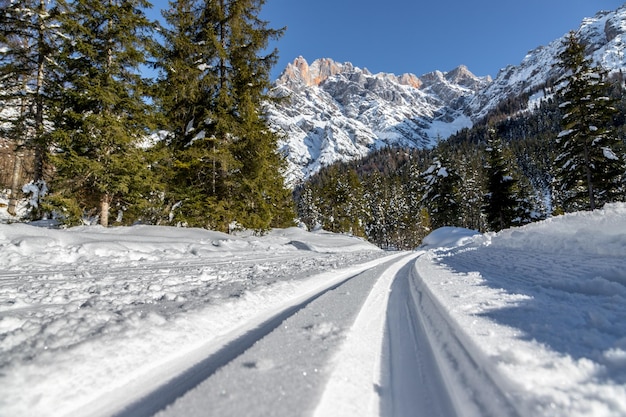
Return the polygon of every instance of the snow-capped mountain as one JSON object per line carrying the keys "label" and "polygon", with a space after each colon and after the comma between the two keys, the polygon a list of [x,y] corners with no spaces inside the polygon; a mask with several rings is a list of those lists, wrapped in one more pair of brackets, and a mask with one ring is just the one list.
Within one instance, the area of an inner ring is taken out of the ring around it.
{"label": "snow-capped mountain", "polygon": [[[501,102],[510,97],[517,97],[525,93],[531,95],[536,92],[535,96],[531,96],[529,100],[537,100],[543,97],[543,91],[537,92],[547,81],[559,79],[560,70],[556,65],[558,61],[558,56],[563,50],[563,43],[568,34],[564,35],[545,46],[541,46],[528,52],[520,64],[515,66],[510,65],[500,71],[495,79],[488,86],[473,97],[469,102],[469,106],[465,110],[475,122],[485,116]],[[626,43],[626,3],[615,11],[599,11],[594,17],[584,19],[580,26],[575,32],[581,43],[586,46],[586,55],[593,60],[594,65],[599,65],[611,73],[626,69],[626,58],[624,54],[624,47]]]}
{"label": "snow-capped mountain", "polygon": [[[290,63],[275,83],[272,94],[284,100],[267,106],[269,121],[283,136],[280,146],[288,161],[287,181],[292,185],[318,171],[321,167],[339,160],[349,160],[364,156],[371,151],[386,146],[431,147],[440,139],[445,139],[462,128],[470,127],[508,98],[537,93],[529,100],[540,100],[544,94],[541,88],[546,82],[557,77],[559,69],[555,66],[565,36],[529,52],[518,66],[511,65],[501,70],[495,79],[474,76],[464,65],[445,73],[436,71],[419,76],[412,74],[397,75],[386,73],[375,74],[347,63],[339,63],[327,58],[317,60],[310,64],[300,56]],[[615,11],[599,13],[595,16],[584,20],[577,31],[577,36],[587,46],[587,55],[610,72],[626,68],[624,49],[626,42],[626,4]]]}
{"label": "snow-capped mountain", "polygon": [[373,74],[349,63],[338,63],[330,59],[319,59],[309,65],[301,56],[289,64],[275,84],[272,94],[285,100],[269,106],[268,112],[270,123],[285,135],[281,147],[289,162],[288,181],[293,183],[314,173],[322,167],[338,160],[348,160],[363,156],[371,151],[388,145],[395,146],[429,147],[433,145],[437,138],[445,138],[461,128],[471,126],[472,122],[462,111],[468,99],[474,96],[492,81],[488,78],[478,78],[462,66],[446,73],[437,71],[418,77],[412,74],[395,75],[386,73]]}

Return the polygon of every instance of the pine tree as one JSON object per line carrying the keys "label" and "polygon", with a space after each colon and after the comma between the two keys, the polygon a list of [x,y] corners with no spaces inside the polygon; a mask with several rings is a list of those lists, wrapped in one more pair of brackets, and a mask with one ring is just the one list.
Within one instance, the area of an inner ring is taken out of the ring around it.
{"label": "pine tree", "polygon": [[315,189],[310,182],[297,187],[295,194],[297,205],[297,211],[298,219],[306,226],[308,230],[314,230],[321,227],[322,217],[320,210],[317,205],[318,199],[314,196]]}
{"label": "pine tree", "polygon": [[586,209],[594,210],[609,202],[624,198],[623,177],[625,170],[620,141],[612,130],[611,123],[616,112],[613,101],[608,96],[605,71],[598,67],[592,67],[590,60],[585,58],[584,47],[579,41],[574,33],[570,33],[564,44],[564,50],[559,56],[559,65],[565,73],[564,78],[565,87],[561,91],[562,102],[560,106],[564,115],[562,119],[562,130],[558,136],[557,141],[561,154],[556,158],[559,192],[562,193],[561,202],[567,211]]}
{"label": "pine tree", "polygon": [[207,132],[209,126],[216,118],[214,111],[218,88],[218,78],[214,68],[218,52],[213,39],[209,39],[212,29],[203,27],[199,18],[204,12],[204,3],[197,0],[181,0],[170,3],[170,8],[162,12],[166,25],[161,30],[165,42],[158,50],[157,65],[162,69],[162,76],[158,83],[157,101],[163,114],[162,128],[169,132],[168,143],[170,169],[169,194],[174,201],[170,205],[181,207],[174,219],[195,226],[218,228],[217,223],[229,223],[223,219],[225,208],[219,208],[218,196],[224,194],[224,186],[218,179],[218,170],[221,165],[227,165],[232,159],[227,150],[217,149],[217,139]]}
{"label": "pine tree", "polygon": [[513,177],[507,165],[503,150],[502,142],[494,136],[494,132],[492,131],[486,148],[487,156],[487,161],[485,168],[487,175],[487,193],[484,197],[484,202],[483,209],[491,230],[496,231],[511,227],[518,216],[518,202],[515,190],[517,182]]}
{"label": "pine tree", "polygon": [[368,210],[372,219],[366,226],[366,234],[371,242],[382,248],[389,248],[391,244],[391,235],[394,221],[391,217],[390,202],[389,194],[391,191],[388,184],[390,179],[389,177],[384,177],[377,171],[375,171],[365,179],[364,190],[365,193],[364,198],[368,205]]}
{"label": "pine tree", "polygon": [[179,219],[195,225],[226,230],[234,222],[244,227],[259,230],[290,224],[294,216],[290,192],[285,187],[283,177],[284,161],[277,149],[277,136],[268,127],[263,107],[270,84],[269,73],[277,58],[276,51],[263,55],[270,40],[278,38],[283,30],[268,29],[267,23],[257,18],[265,1],[259,0],[180,0],[171,3],[172,7],[165,16],[172,29],[165,32],[166,44],[163,50],[165,74],[161,90],[166,96],[172,90],[180,92],[174,101],[167,98],[163,100],[163,107],[174,134],[175,158],[174,167],[178,178],[175,195],[182,202]]}
{"label": "pine tree", "polygon": [[348,233],[358,236],[365,236],[365,225],[369,222],[367,206],[364,199],[364,193],[362,184],[354,170],[350,169],[342,173],[336,164],[330,167],[323,184],[320,188],[320,197],[318,205],[322,211],[323,215],[323,229],[338,233]]}
{"label": "pine tree", "polygon": [[55,128],[54,137],[58,150],[53,159],[56,170],[51,206],[66,210],[68,222],[76,223],[83,214],[98,215],[100,224],[108,227],[111,210],[115,207],[121,210],[138,202],[129,199],[133,197],[142,199],[154,186],[145,156],[139,145],[148,133],[151,117],[147,96],[148,86],[140,71],[140,65],[145,64],[152,44],[151,36],[153,25],[142,11],[151,5],[146,0],[76,0],[69,2],[59,0],[61,30],[63,34],[57,77],[59,104],[54,118]]}
{"label": "pine tree", "polygon": [[46,133],[44,127],[46,108],[50,106],[47,89],[48,71],[47,61],[54,61],[52,44],[55,39],[52,16],[49,7],[50,3],[45,0],[0,1],[0,104],[2,109],[0,113],[0,123],[2,134],[14,142],[15,148],[14,164],[9,212],[15,214],[18,193],[22,185],[21,171],[26,151],[34,152],[35,162],[31,180],[35,183],[43,181],[44,163],[47,154],[46,145]]}
{"label": "pine tree", "polygon": [[459,226],[475,230],[486,230],[485,217],[482,211],[483,198],[486,191],[485,189],[484,156],[482,149],[476,146],[468,146],[468,144],[464,144],[456,148],[455,166],[461,178],[462,186],[462,197],[459,202],[460,206],[460,210],[461,222]]}
{"label": "pine tree", "polygon": [[421,204],[427,208],[430,215],[431,224],[434,229],[445,226],[458,226],[460,222],[460,206],[458,202],[458,190],[461,179],[450,160],[449,153],[448,144],[441,142],[438,146],[432,164],[420,175],[423,182]]}

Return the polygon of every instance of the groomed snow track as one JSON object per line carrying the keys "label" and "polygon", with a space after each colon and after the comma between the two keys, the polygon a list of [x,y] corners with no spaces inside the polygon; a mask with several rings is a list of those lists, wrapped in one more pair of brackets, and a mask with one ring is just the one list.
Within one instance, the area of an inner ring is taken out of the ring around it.
{"label": "groomed snow track", "polygon": [[[416,404],[417,409],[427,407],[426,412],[411,413],[405,409],[411,398],[415,398],[418,390],[403,393],[405,397],[399,402],[392,402],[394,412],[383,415],[390,416],[412,415],[435,416],[484,417],[520,417],[527,414],[522,411],[512,395],[514,389],[508,381],[501,377],[494,364],[469,338],[441,305],[419,275],[419,258],[410,269],[395,280],[393,289],[394,293],[402,292],[397,302],[390,302],[397,309],[402,309],[403,299],[406,303],[407,320],[411,327],[408,331],[413,337],[416,360],[406,362],[410,364],[415,363],[413,375],[420,375],[421,369],[426,373],[414,379],[415,383],[437,383],[441,386],[429,388],[430,395],[424,398],[421,404]],[[403,379],[392,378],[393,382],[402,384]],[[432,363],[428,363],[428,353],[432,354]],[[410,373],[411,369],[401,369],[401,373]],[[388,343],[394,343],[393,336]]]}
{"label": "groomed snow track", "polygon": [[[416,416],[439,417],[522,417],[512,397],[504,391],[509,386],[500,377],[495,367],[469,339],[439,303],[420,277],[417,263],[420,253],[400,254],[365,264],[358,271],[344,272],[328,285],[302,297],[281,310],[228,336],[205,358],[149,392],[144,393],[112,415],[116,417],[168,416],[177,415],[261,416],[270,415],[282,416],[313,415],[319,417],[335,415],[361,417],[367,416],[396,417]],[[344,378],[337,363],[356,356],[363,360],[359,364],[371,378],[359,389],[346,396]],[[379,332],[376,344],[369,338],[359,349],[371,349],[368,355],[358,357],[352,335],[357,334],[356,343],[364,343],[362,332]],[[294,381],[294,373],[306,376],[306,382],[289,387],[279,386],[281,380]],[[336,401],[352,401],[346,407]]]}
{"label": "groomed snow track", "polygon": [[145,417],[152,416],[172,404],[179,398],[199,385],[214,374],[217,370],[229,364],[278,327],[287,319],[306,307],[315,300],[336,289],[363,272],[359,273],[345,277],[340,281],[324,288],[268,318],[257,325],[252,326],[233,338],[208,357],[164,384],[144,397],[126,407],[125,409],[115,415],[115,417]]}

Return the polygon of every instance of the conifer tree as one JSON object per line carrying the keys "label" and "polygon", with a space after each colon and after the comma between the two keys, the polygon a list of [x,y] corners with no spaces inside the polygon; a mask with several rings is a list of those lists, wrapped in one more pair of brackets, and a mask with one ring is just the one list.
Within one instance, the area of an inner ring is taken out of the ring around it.
{"label": "conifer tree", "polygon": [[295,193],[297,204],[297,214],[300,221],[306,226],[308,230],[314,230],[321,226],[322,220],[322,216],[320,210],[317,205],[318,204],[318,200],[314,194],[314,187],[308,182],[297,187],[297,191]]}
{"label": "conifer tree", "polygon": [[484,202],[483,209],[486,215],[488,224],[491,230],[496,231],[511,227],[514,223],[518,215],[518,203],[515,189],[517,182],[513,177],[507,165],[503,150],[502,142],[494,136],[493,130],[488,141],[486,150],[487,154],[487,161],[485,167],[487,174],[487,192],[484,197]]}
{"label": "conifer tree", "polygon": [[433,229],[445,226],[457,226],[460,222],[460,206],[458,200],[458,189],[461,179],[450,160],[449,153],[448,144],[441,142],[438,146],[432,164],[420,175],[423,182],[421,203],[427,208],[430,215],[430,219]]}
{"label": "conifer tree", "polygon": [[612,120],[616,111],[613,102],[608,95],[605,71],[598,67],[592,67],[591,61],[585,58],[584,47],[573,32],[564,41],[564,50],[559,56],[559,64],[565,73],[564,78],[565,87],[561,91],[562,102],[560,106],[563,112],[562,129],[556,140],[561,152],[556,158],[558,185],[558,192],[562,193],[560,199],[566,211],[586,209],[594,210],[609,202],[624,198],[623,176],[625,170],[620,140],[612,129]]}
{"label": "conifer tree", "polygon": [[333,165],[329,169],[320,190],[320,201],[318,205],[321,209],[323,213],[323,226],[325,230],[340,233],[349,233],[358,236],[365,236],[365,226],[369,220],[367,206],[364,199],[364,193],[362,184],[354,170],[350,169],[342,173],[337,166]]}
{"label": "conifer tree", "polygon": [[14,215],[18,192],[22,186],[21,169],[26,150],[31,151],[35,157],[34,171],[30,179],[35,183],[39,183],[43,180],[44,162],[47,153],[44,123],[47,117],[45,113],[49,106],[48,85],[48,62],[54,61],[52,45],[55,39],[52,14],[50,10],[52,3],[46,0],[0,1],[0,130],[5,138],[11,139],[15,146],[14,164],[9,212]]}
{"label": "conifer tree", "polygon": [[482,205],[485,192],[485,175],[483,171],[484,162],[484,154],[480,148],[469,146],[463,144],[456,149],[455,156],[455,166],[461,178],[461,191],[462,197],[459,202],[460,206],[460,210],[461,222],[459,226],[475,230],[485,230],[485,217],[482,211]]}
{"label": "conifer tree", "polygon": [[[244,227],[259,230],[290,224],[294,216],[290,192],[285,187],[283,177],[284,161],[277,149],[277,136],[268,128],[263,106],[270,86],[269,73],[277,58],[276,51],[263,55],[270,40],[278,38],[283,31],[268,28],[267,23],[258,18],[264,0],[179,0],[173,2],[165,17],[171,29],[165,32],[166,45],[163,50],[164,77],[161,90],[165,96],[163,106],[174,135],[176,184],[175,195],[182,202],[178,217],[189,224],[226,230],[234,222]],[[173,90],[178,92],[175,102],[166,96]]]}
{"label": "conifer tree", "polygon": [[368,205],[368,210],[372,220],[366,225],[366,234],[371,242],[382,248],[389,248],[391,245],[391,238],[390,234],[393,227],[393,219],[391,218],[390,201],[389,194],[391,191],[388,185],[389,179],[382,176],[378,171],[375,171],[365,179],[364,193],[365,192],[364,198]]}
{"label": "conifer tree", "polygon": [[51,204],[66,211],[69,222],[77,222],[83,214],[98,215],[100,224],[107,227],[111,209],[116,206],[120,209],[138,202],[127,200],[134,196],[140,199],[144,196],[136,190],[145,189],[148,193],[153,185],[144,152],[138,146],[146,137],[151,120],[150,108],[146,98],[148,86],[140,71],[140,65],[145,64],[152,44],[151,36],[153,25],[142,11],[151,5],[145,0],[59,0],[60,29],[63,33],[57,77],[59,104],[54,118],[57,153],[54,157],[56,173]]}

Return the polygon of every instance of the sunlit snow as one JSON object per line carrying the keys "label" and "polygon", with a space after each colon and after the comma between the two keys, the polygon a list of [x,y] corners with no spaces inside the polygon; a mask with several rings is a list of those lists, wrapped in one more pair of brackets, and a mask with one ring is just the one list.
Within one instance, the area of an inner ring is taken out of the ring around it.
{"label": "sunlit snow", "polygon": [[[1,263],[0,282],[0,414],[14,416],[110,415],[125,401],[202,357],[212,342],[330,280],[336,279],[359,263],[370,262],[386,254],[359,239],[322,232],[310,233],[298,229],[276,230],[266,236],[234,236],[202,230],[147,226],[121,228],[81,227],[62,231],[17,224],[0,226]],[[510,406],[523,416],[626,416],[626,257],[626,204],[613,204],[600,211],[569,214],[526,226],[483,235],[466,229],[446,228],[435,231],[415,253],[413,285],[427,298],[416,308],[437,327],[431,343],[453,361],[440,364],[449,374],[455,406],[467,410],[461,415],[472,416],[493,404],[483,378],[495,381],[509,395]],[[335,406],[357,416],[364,408],[341,405],[357,392],[364,404],[376,404],[380,348],[384,335],[369,334],[366,346],[357,342],[382,312],[385,302],[366,303],[348,334],[328,316],[310,329],[313,338],[345,337],[344,348],[331,363],[335,366],[317,415]],[[372,293],[383,297],[394,276],[388,275]],[[361,367],[345,366],[357,344]]]}

